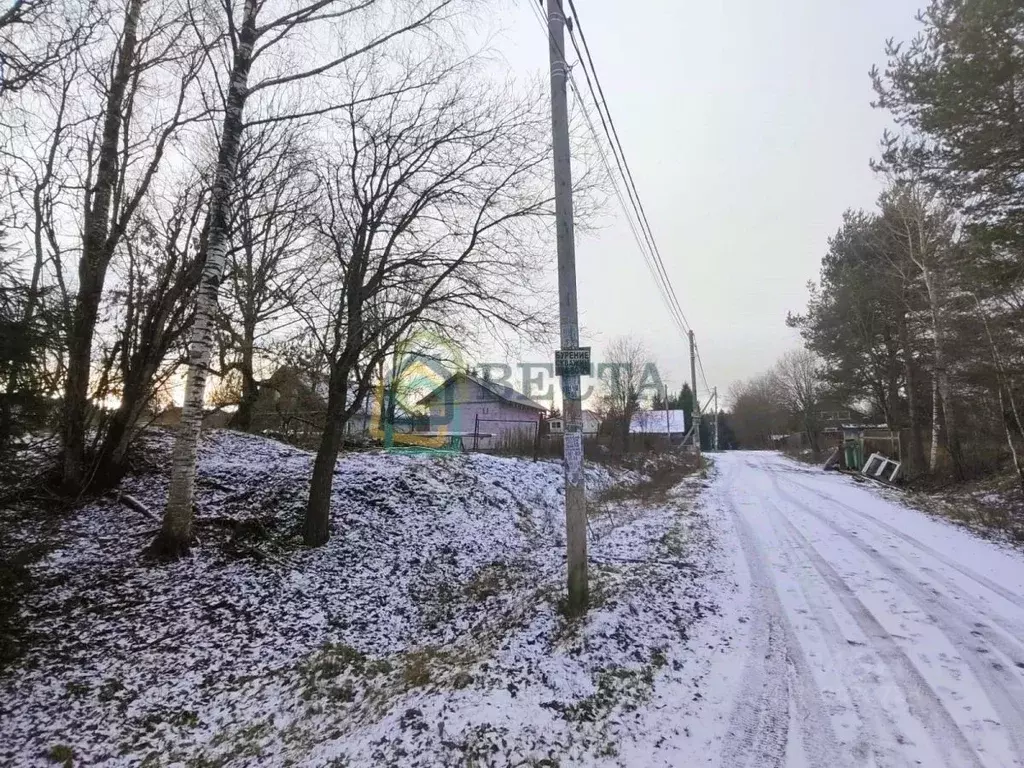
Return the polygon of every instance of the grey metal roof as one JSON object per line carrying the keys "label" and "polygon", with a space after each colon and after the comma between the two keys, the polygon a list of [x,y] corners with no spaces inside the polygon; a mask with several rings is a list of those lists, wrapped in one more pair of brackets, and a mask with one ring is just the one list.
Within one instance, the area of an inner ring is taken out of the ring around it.
{"label": "grey metal roof", "polygon": [[547,408],[530,399],[513,388],[466,373],[456,373],[418,402],[422,404],[436,396],[441,391],[447,388],[456,378],[461,377],[475,383],[504,401],[542,412],[546,412]]}

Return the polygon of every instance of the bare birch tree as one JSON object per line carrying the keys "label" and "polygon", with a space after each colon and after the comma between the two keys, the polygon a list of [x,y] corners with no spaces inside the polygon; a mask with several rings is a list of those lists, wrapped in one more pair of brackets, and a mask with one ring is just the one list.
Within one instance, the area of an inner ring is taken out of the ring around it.
{"label": "bare birch tree", "polygon": [[[893,318],[896,324],[903,371],[903,390],[905,394],[909,439],[908,453],[904,460],[906,464],[905,477],[924,472],[935,460],[926,464],[924,454],[924,441],[922,431],[925,415],[922,411],[922,374],[919,350],[922,324],[920,318],[922,304],[919,275],[915,274],[917,267],[908,260],[906,250],[900,246],[899,238],[894,237],[893,228],[887,224],[884,216],[879,219],[882,231],[876,248],[889,268],[888,280],[894,297]],[[933,453],[937,444],[933,441]]]}
{"label": "bare birch tree", "polygon": [[[108,266],[158,171],[169,143],[184,124],[201,118],[203,109],[191,113],[187,98],[202,69],[204,54],[201,45],[186,43],[186,37],[195,24],[191,7],[174,3],[153,7],[152,19],[143,19],[144,0],[128,0],[113,59],[109,82],[105,85],[97,139],[89,139],[82,224],[82,244],[77,273],[77,286],[70,321],[62,430],[62,482],[68,490],[78,492],[86,482],[84,460],[93,342]],[[164,107],[151,103],[148,111],[157,115],[153,122],[142,120],[140,103],[144,89],[164,75],[172,80]]]}
{"label": "bare birch tree", "polygon": [[[1024,490],[1024,467],[1022,463],[1021,450],[1016,443],[1024,437],[1024,425],[1014,392],[1013,378],[1006,365],[992,331],[987,309],[977,294],[973,294],[978,316],[982,322],[994,365],[999,407],[1008,446],[1020,487]],[[1008,418],[1007,409],[1009,409],[1009,415],[1013,418]]]}
{"label": "bare birch tree", "polygon": [[[76,49],[49,70],[50,88],[39,90],[31,119],[18,126],[18,140],[9,134],[0,145],[0,156],[11,219],[22,219],[22,248],[14,248],[17,262],[26,267],[28,275],[23,302],[19,304],[21,328],[34,328],[39,315],[46,315],[49,337],[59,339],[67,322],[70,304],[67,287],[63,280],[62,252],[65,244],[58,234],[62,205],[77,192],[72,165],[67,158],[78,120],[72,101],[74,84],[81,74],[81,60]],[[12,406],[15,399],[26,400],[28,379],[39,380],[34,376],[25,378],[27,360],[12,356],[3,379],[5,394],[0,397],[0,436],[10,434],[12,423]],[[64,370],[64,351],[56,344],[50,346],[36,361],[51,359],[56,372],[45,393],[48,397],[59,395],[60,387],[55,385]],[[13,127],[5,126],[6,133]]]}
{"label": "bare birch tree", "polygon": [[740,444],[746,448],[766,449],[775,447],[774,437],[786,434],[790,427],[791,416],[782,402],[777,379],[773,372],[767,372],[745,381],[734,383],[730,389],[730,420]]}
{"label": "bare birch tree", "polygon": [[116,482],[124,471],[127,452],[143,414],[157,392],[173,373],[180,359],[177,350],[182,346],[194,303],[194,296],[202,266],[203,223],[208,187],[200,178],[183,185],[167,211],[155,201],[147,205],[128,234],[111,268],[121,273],[119,285],[111,292],[110,300],[114,310],[113,341],[102,378],[110,384],[118,403],[113,411],[99,419],[93,471],[106,485]]}
{"label": "bare birch tree", "polygon": [[220,376],[236,371],[240,380],[239,400],[229,426],[244,430],[250,429],[260,383],[257,377],[257,357],[267,358],[281,331],[296,324],[299,318],[291,311],[300,277],[298,255],[306,244],[305,230],[316,197],[308,139],[289,122],[257,125],[245,133],[239,161],[238,181],[232,218],[232,245],[228,255],[225,279],[226,306],[219,316],[218,329],[222,338]]}
{"label": "bare birch tree", "polygon": [[644,344],[638,339],[626,336],[614,340],[605,352],[605,361],[599,365],[597,373],[602,386],[601,401],[605,419],[615,425],[624,451],[628,448],[630,428],[634,415],[639,411],[647,374],[647,367],[650,362],[650,356]]}
{"label": "bare birch tree", "polygon": [[44,80],[52,70],[87,42],[104,17],[93,4],[73,4],[52,0],[12,0],[0,14],[0,98],[20,92]]}
{"label": "bare birch tree", "polygon": [[[161,531],[153,545],[154,553],[174,558],[188,549],[192,538],[193,509],[192,504],[199,434],[201,430],[205,387],[214,341],[214,327],[220,287],[230,245],[230,215],[247,102],[257,94],[270,99],[281,89],[308,82],[411,32],[429,29],[456,11],[457,0],[309,0],[297,3],[266,4],[257,0],[245,0],[239,5],[229,0],[223,4],[230,51],[218,154],[209,211],[209,239],[204,270],[199,288],[192,331],[182,417],[173,452],[171,482]],[[327,55],[305,66],[280,69],[281,56],[291,44],[295,61],[309,61],[311,52],[327,49]],[[280,120],[327,113],[337,108],[336,102],[328,98],[325,103],[275,117]],[[360,16],[374,13],[391,18],[382,24],[360,23]],[[256,83],[249,83],[255,65]]]}
{"label": "bare birch tree", "polygon": [[[332,152],[345,160],[327,164],[320,240],[324,259],[321,271],[335,288],[326,306],[330,319],[324,339],[330,370],[327,420],[315,461],[304,525],[304,539],[309,546],[321,545],[329,539],[331,486],[345,424],[366,397],[378,367],[413,328],[437,328],[440,336],[499,334],[504,327],[526,334],[543,331],[543,310],[538,307],[540,259],[547,237],[544,225],[550,215],[548,119],[535,92],[517,96],[508,86],[468,85],[457,70],[442,71],[427,85],[416,86],[416,71],[409,71],[396,83],[380,84],[371,69],[355,73],[350,100],[353,104],[337,127],[343,142]],[[368,101],[358,95],[383,90],[393,95]]]}
{"label": "bare birch tree", "polygon": [[811,351],[800,349],[791,351],[782,356],[773,370],[772,375],[778,395],[778,400],[792,415],[798,419],[812,449],[817,453],[820,448],[818,438],[818,424],[816,416],[816,410],[822,394],[822,387],[818,360]]}
{"label": "bare birch tree", "polygon": [[932,349],[933,391],[939,397],[933,397],[933,427],[930,471],[936,471],[939,430],[938,410],[940,402],[945,427],[946,443],[956,476],[961,480],[966,475],[949,368],[948,348],[949,300],[946,277],[955,247],[955,230],[951,211],[933,194],[916,185],[896,186],[883,200],[883,210],[888,210],[893,234],[909,260],[919,271],[925,286],[929,312]]}

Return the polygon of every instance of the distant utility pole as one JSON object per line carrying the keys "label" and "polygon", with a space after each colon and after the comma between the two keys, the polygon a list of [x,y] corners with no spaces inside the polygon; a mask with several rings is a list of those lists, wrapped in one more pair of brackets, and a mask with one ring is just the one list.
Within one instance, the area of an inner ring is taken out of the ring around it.
{"label": "distant utility pole", "polygon": [[669,404],[669,389],[667,384],[663,385],[664,397],[664,404],[666,416],[666,435],[669,440],[671,440],[670,411]]}
{"label": "distant utility pole", "polygon": [[697,394],[696,377],[696,349],[694,336],[694,332],[690,330],[689,335],[691,377],[691,386],[693,395],[692,414],[692,424],[693,438],[698,458],[701,454],[699,425],[700,411],[700,407]]}
{"label": "distant utility pole", "polygon": [[719,449],[719,411],[717,393],[717,387],[713,387],[714,399],[714,429],[713,448],[716,453]]}
{"label": "distant utility pole", "polygon": [[[579,336],[575,260],[572,177],[567,98],[568,67],[564,57],[564,26],[566,22],[561,0],[547,0],[552,104],[552,120],[561,348],[563,358],[579,348]],[[579,372],[570,367],[560,371],[563,404],[565,499],[568,581],[568,612],[579,616],[587,611],[588,604],[587,541],[587,524],[583,461],[582,415]]]}

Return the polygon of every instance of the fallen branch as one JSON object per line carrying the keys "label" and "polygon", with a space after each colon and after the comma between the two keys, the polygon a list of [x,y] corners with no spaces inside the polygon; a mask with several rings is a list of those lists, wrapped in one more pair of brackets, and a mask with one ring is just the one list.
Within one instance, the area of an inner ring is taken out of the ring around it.
{"label": "fallen branch", "polygon": [[143,504],[132,496],[119,490],[107,493],[107,496],[123,504],[129,508],[146,516],[159,524],[163,524],[161,518],[151,511]]}
{"label": "fallen branch", "polygon": [[287,567],[287,563],[281,558],[270,553],[248,545],[242,545],[237,543],[234,545],[240,553],[249,555],[256,560],[266,560],[279,567],[283,568]]}
{"label": "fallen branch", "polygon": [[244,520],[229,516],[201,516],[197,515],[194,520],[195,526],[203,525],[213,527],[219,527],[226,528],[234,530],[247,520]]}

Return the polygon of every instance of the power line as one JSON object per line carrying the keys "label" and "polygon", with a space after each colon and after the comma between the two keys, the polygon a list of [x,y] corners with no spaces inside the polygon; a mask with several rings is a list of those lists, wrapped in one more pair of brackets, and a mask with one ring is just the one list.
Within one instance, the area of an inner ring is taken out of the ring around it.
{"label": "power line", "polygon": [[[585,77],[588,88],[598,113],[605,136],[608,140],[620,176],[624,182],[629,200],[635,214],[648,248],[652,256],[652,261],[649,266],[653,265],[661,275],[660,282],[656,276],[656,281],[664,284],[663,294],[669,310],[684,336],[689,328],[664,266],[661,262],[656,243],[653,238],[649,225],[645,227],[646,217],[643,212],[643,207],[633,183],[628,164],[614,130],[614,125],[606,101],[603,109],[598,99],[588,69],[583,63],[583,57],[571,27],[570,38]],[[604,154],[600,139],[595,136],[602,155]],[[598,81],[598,92],[601,87]],[[607,122],[605,116],[608,112]]]}
{"label": "power line", "polygon": [[[612,152],[619,175],[614,174],[602,141],[571,69],[567,64],[567,78],[598,151],[605,169],[611,179],[620,208],[625,216],[631,232],[673,322],[684,337],[688,336],[690,327],[673,286],[656,241],[633,175],[627,159],[593,60],[574,0],[568,0],[574,23],[567,26],[578,64],[583,71],[589,93],[599,116],[604,136]],[[530,2],[533,12],[550,43],[548,26],[541,11]],[[702,381],[707,391],[711,391],[699,352],[695,345],[696,354]],[[630,205],[626,205],[618,180],[624,185]],[[579,30],[583,51],[576,40],[575,29]],[[564,52],[559,45],[560,57],[565,60]]]}
{"label": "power line", "polygon": [[633,237],[658,289],[664,304],[669,310],[669,314],[679,331],[685,336],[687,329],[685,325],[685,321],[672,311],[672,306],[668,291],[663,283],[658,277],[658,273],[649,246],[645,245],[637,229],[638,225],[629,214],[621,189],[613,171],[592,119],[580,94],[574,86],[574,91],[580,104],[580,109],[594,139],[606,171],[613,184],[614,190],[620,206],[625,216]]}
{"label": "power line", "polygon": [[700,354],[699,346],[695,344],[696,356],[697,357],[698,369],[700,372],[702,380],[707,391],[711,392],[711,388],[707,380],[704,369]]}
{"label": "power line", "polygon": [[577,91],[577,97],[580,101],[581,112],[594,138],[607,173],[612,180],[616,196],[629,226],[635,242],[642,255],[665,305],[669,310],[670,316],[680,332],[685,336],[687,330],[683,320],[671,310],[671,303],[668,292],[662,282],[657,276],[657,271],[652,257],[642,241],[637,225],[629,215],[621,189],[614,176],[612,169],[593,122]]}
{"label": "power line", "polygon": [[[604,160],[609,174],[614,180],[621,177],[645,244],[639,244],[653,278],[661,291],[664,303],[681,334],[685,337],[689,329],[689,325],[682,310],[652,234],[643,214],[643,209],[634,186],[630,182],[628,166],[622,153],[621,147],[617,147],[608,128],[604,112],[591,84],[589,74],[581,59],[581,66],[587,79],[588,88],[602,123],[604,134],[612,150],[619,173],[616,178],[608,163],[601,141],[592,125],[591,130]],[[615,181],[623,212],[632,225],[632,218],[621,197],[617,181]],[[570,35],[579,57],[579,50],[574,37]],[[590,123],[589,114],[585,111]]]}
{"label": "power line", "polygon": [[[612,139],[599,101],[595,93],[578,47],[570,29],[570,34],[578,59],[578,63],[586,75],[590,92],[604,127],[604,134],[613,152],[620,174],[616,176],[608,160],[603,143],[591,117],[586,104],[570,68],[568,74],[569,82],[591,134],[594,139],[605,168],[612,182],[617,199],[636,243],[655,282],[663,301],[677,329],[685,336],[689,328],[685,316],[682,312],[667,274],[656,253],[656,247],[650,234],[649,227],[645,230],[641,215],[642,208],[634,201],[635,189],[631,190],[627,175],[628,168],[624,170],[616,146]],[[621,178],[636,214],[636,223],[624,199],[618,182]],[[544,18],[538,8],[531,3],[531,7],[546,36],[548,31]]]}
{"label": "power line", "polygon": [[[614,139],[613,146],[617,147],[624,166],[628,183],[627,188],[632,188],[641,218],[651,242],[655,257],[667,285],[676,310],[680,314],[685,326],[689,326],[670,280],[651,228],[624,151],[590,51],[580,17],[573,0],[569,0],[569,5],[573,15],[575,29],[578,29],[588,65],[593,76],[611,128],[610,140]],[[574,27],[570,27],[570,38],[579,57],[580,52],[575,39]],[[597,104],[597,97],[591,86],[591,94]],[[602,108],[598,103],[599,114]],[[587,80],[589,86],[590,80],[588,75]]]}

